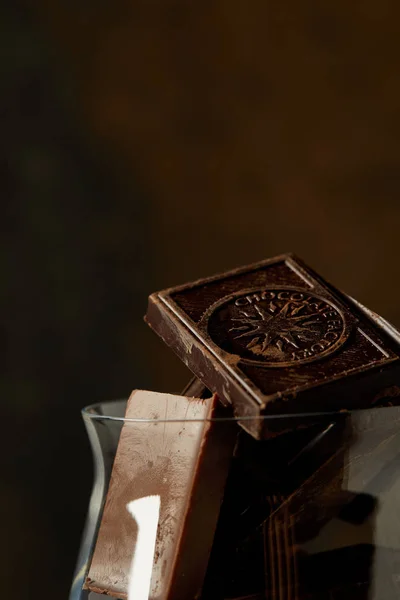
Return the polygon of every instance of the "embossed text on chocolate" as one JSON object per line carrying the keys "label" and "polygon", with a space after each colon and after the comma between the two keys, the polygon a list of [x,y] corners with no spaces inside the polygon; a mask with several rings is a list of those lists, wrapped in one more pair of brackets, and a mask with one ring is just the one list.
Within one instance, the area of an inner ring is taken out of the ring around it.
{"label": "embossed text on chocolate", "polygon": [[239,355],[243,360],[254,362],[267,366],[288,366],[301,362],[309,362],[326,356],[342,344],[346,338],[344,317],[341,311],[331,301],[302,289],[271,288],[240,293],[215,306],[209,321],[209,332],[213,340],[218,344],[219,333],[223,328],[225,335],[223,349],[233,354]]}

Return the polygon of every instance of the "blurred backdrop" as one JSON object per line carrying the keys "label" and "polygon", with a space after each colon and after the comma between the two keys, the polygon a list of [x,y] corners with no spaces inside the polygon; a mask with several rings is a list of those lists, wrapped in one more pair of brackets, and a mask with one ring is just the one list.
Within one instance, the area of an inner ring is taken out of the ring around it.
{"label": "blurred backdrop", "polygon": [[0,383],[3,409],[1,510],[3,535],[1,573],[3,597],[49,600],[67,597],[92,480],[91,458],[79,412],[85,404],[128,395],[134,387],[179,392],[190,375],[142,322],[149,292],[292,250],[336,284],[400,326],[400,275],[398,252],[400,173],[400,4],[394,1],[240,0],[125,0],[43,1],[2,0],[1,7],[0,105],[1,109],[0,180],[2,202],[1,309],[5,353]]}

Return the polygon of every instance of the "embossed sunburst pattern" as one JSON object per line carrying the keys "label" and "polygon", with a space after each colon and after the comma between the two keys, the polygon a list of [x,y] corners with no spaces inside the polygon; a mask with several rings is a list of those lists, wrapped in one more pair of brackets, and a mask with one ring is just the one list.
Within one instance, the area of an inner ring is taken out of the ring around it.
{"label": "embossed sunburst pattern", "polygon": [[349,330],[345,330],[345,321],[341,311],[332,301],[316,294],[312,291],[295,288],[265,288],[260,290],[252,289],[233,295],[215,305],[207,316],[207,331],[212,341],[226,352],[244,361],[265,366],[283,367],[316,360],[330,354],[344,342]]}
{"label": "embossed sunburst pattern", "polygon": [[282,353],[287,345],[298,350],[300,342],[311,341],[320,327],[319,313],[313,313],[299,314],[307,308],[304,303],[295,305],[287,301],[280,309],[275,303],[269,302],[269,312],[259,305],[254,306],[254,314],[244,310],[240,311],[240,317],[232,318],[236,325],[229,330],[235,333],[235,339],[249,338],[246,348],[261,354],[267,353],[269,348],[273,346]]}

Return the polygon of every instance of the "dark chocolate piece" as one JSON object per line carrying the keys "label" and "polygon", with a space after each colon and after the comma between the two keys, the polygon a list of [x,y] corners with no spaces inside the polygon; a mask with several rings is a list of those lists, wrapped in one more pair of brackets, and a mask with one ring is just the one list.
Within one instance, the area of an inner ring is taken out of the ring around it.
{"label": "dark chocolate piece", "polygon": [[[211,391],[218,394],[223,402],[232,402],[236,416],[243,417],[241,425],[256,438],[309,423],[304,415],[318,415],[376,406],[386,401],[389,394],[397,404],[400,396],[400,374],[399,345],[378,319],[370,319],[363,309],[325,281],[293,255],[286,255],[223,274],[150,295],[146,321]],[[290,422],[285,419],[259,420],[264,415],[303,415]]]}
{"label": "dark chocolate piece", "polygon": [[[325,433],[314,445],[315,461],[313,466],[306,461],[299,465],[300,455],[292,462],[292,474],[282,465],[282,481],[268,481],[269,464],[265,464],[266,476],[264,481],[260,474],[262,458],[257,462],[257,469],[250,468],[256,457],[251,445],[272,449],[265,456],[275,457],[274,445],[284,437],[263,441],[248,440],[244,431],[239,439],[240,450],[235,453],[204,588],[204,600],[218,600],[256,594],[267,599],[288,598],[301,600],[382,598],[390,600],[400,597],[400,549],[398,528],[400,435],[400,407],[388,407],[383,410],[360,411],[346,416]],[[260,527],[255,524],[264,512],[265,519]],[[287,434],[288,443],[295,434]],[[308,458],[313,454],[309,449]]]}
{"label": "dark chocolate piece", "polygon": [[126,422],[122,429],[102,519],[91,564],[85,585],[86,589],[120,598],[126,598],[129,590],[132,563],[139,537],[137,524],[126,509],[132,501],[157,496],[161,502],[150,587],[150,600],[183,600],[199,597],[209,557],[237,434],[236,424],[228,420],[215,422],[208,419],[228,416],[215,395],[204,400],[140,391],[136,391],[129,398],[126,417],[132,419],[162,419],[147,422],[139,421]]}
{"label": "dark chocolate piece", "polygon": [[[294,525],[296,520],[297,535],[304,538],[311,537],[333,513],[321,499],[340,487],[343,476],[343,460],[349,437],[348,426],[344,417],[316,436],[314,428],[290,433],[266,441],[257,441],[243,431],[239,434],[226,489],[202,596],[203,600],[212,600],[263,593],[265,598],[295,597],[297,557],[295,548]],[[293,493],[297,497],[299,486],[302,491],[299,502],[288,500]],[[286,588],[291,590],[286,594]]]}

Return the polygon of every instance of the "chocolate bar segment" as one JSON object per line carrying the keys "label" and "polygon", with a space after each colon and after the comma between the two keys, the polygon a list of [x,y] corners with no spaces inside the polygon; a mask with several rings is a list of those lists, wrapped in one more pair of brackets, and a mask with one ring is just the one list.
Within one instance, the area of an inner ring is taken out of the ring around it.
{"label": "chocolate bar segment", "polygon": [[[279,508],[285,505],[292,494],[310,478],[316,480],[311,489],[306,486],[308,493],[303,505],[294,507],[306,517],[299,524],[312,536],[312,528],[326,520],[327,509],[319,507],[317,498],[341,484],[343,456],[348,443],[349,434],[345,417],[340,415],[336,423],[332,423],[323,431],[319,431],[316,427],[290,433],[264,441],[255,440],[244,431],[239,434],[230,471],[202,596],[203,600],[244,597],[259,593],[263,598],[297,598],[294,591],[297,559],[293,537],[293,514]],[[273,518],[275,511],[279,516],[278,520]],[[315,510],[311,512],[308,505],[312,505]]]}
{"label": "chocolate bar segment", "polygon": [[400,384],[399,346],[376,321],[372,320],[352,302],[293,255],[285,255],[224,274],[150,295],[146,321],[211,391],[219,394],[222,400],[233,405],[236,416],[244,418],[240,424],[256,438],[271,434],[267,425],[279,428],[279,419],[261,421],[260,416],[317,414],[372,407],[384,397],[387,390]]}
{"label": "chocolate bar segment", "polygon": [[216,396],[201,400],[137,390],[130,396],[125,418],[150,420],[125,423],[122,429],[101,524],[85,587],[94,592],[107,594],[119,598],[127,598],[131,568],[138,538],[138,526],[126,508],[132,501],[157,495],[161,501],[149,600],[185,600],[199,596],[210,553],[237,433],[237,425],[231,421],[209,421],[217,417],[227,417],[230,412],[220,405]]}

